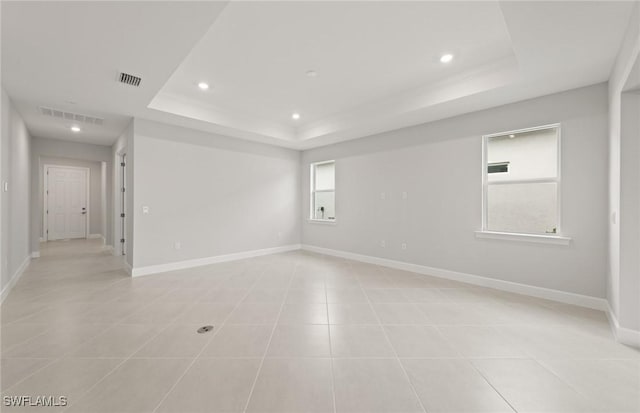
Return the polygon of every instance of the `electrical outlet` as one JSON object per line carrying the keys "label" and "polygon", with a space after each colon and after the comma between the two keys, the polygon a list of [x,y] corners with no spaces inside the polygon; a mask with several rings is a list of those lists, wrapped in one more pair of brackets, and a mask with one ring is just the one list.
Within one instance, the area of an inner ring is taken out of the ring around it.
{"label": "electrical outlet", "polygon": [[142,209],[143,214],[149,214],[149,207],[147,206],[143,206]]}
{"label": "electrical outlet", "polygon": [[179,250],[181,249],[181,243],[180,241],[176,241],[174,244],[174,249]]}
{"label": "electrical outlet", "polygon": [[383,248],[386,248],[386,242],[385,240],[381,240],[380,242],[380,246]]}
{"label": "electrical outlet", "polygon": [[406,243],[402,243],[401,245],[401,249],[404,250],[408,249],[407,248],[407,244]]}

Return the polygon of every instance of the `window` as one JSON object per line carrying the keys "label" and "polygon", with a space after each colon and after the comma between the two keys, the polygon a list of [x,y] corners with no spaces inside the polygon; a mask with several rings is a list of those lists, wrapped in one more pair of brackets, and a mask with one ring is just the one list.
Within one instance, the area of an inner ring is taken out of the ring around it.
{"label": "window", "polygon": [[310,164],[311,194],[311,204],[310,219],[327,221],[331,220],[335,220],[335,161],[325,161],[316,163]]}
{"label": "window", "polygon": [[560,175],[560,125],[549,125],[540,127],[491,135],[483,137],[484,162],[483,183],[483,231],[555,236],[560,233],[559,213]]}
{"label": "window", "polygon": [[509,162],[495,162],[493,163],[488,163],[487,172],[488,174],[495,173],[504,173],[508,172],[508,170]]}

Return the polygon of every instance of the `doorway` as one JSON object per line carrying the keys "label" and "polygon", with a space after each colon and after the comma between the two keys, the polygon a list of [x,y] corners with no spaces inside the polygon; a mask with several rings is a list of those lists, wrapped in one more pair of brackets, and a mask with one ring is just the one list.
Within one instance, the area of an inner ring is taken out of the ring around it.
{"label": "doorway", "polygon": [[89,168],[45,165],[44,170],[44,228],[45,232],[44,237],[46,241],[65,239],[88,238],[89,223],[89,214],[90,172]]}

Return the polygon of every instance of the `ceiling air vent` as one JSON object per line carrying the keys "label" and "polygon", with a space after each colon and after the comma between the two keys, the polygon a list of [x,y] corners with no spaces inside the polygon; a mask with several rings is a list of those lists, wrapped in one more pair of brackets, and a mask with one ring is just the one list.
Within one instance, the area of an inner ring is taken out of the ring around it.
{"label": "ceiling air vent", "polygon": [[102,126],[104,122],[103,118],[82,114],[74,113],[52,108],[46,107],[39,107],[39,110],[42,115],[53,117],[62,120],[66,120],[70,121],[96,125]]}
{"label": "ceiling air vent", "polygon": [[138,87],[140,84],[142,79],[140,77],[132,75],[127,73],[121,72],[119,76],[119,81],[122,83],[133,86]]}

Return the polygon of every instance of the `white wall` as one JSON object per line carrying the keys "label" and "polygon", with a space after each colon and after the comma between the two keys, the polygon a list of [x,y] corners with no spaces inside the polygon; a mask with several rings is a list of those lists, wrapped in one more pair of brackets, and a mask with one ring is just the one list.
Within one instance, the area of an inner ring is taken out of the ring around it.
{"label": "white wall", "polygon": [[[43,176],[41,158],[55,158],[59,163],[61,159],[70,159],[81,162],[92,162],[92,192],[97,191],[91,197],[100,197],[100,180],[96,181],[95,178],[100,177],[101,169],[99,162],[105,162],[108,171],[107,176],[110,181],[111,161],[111,148],[107,146],[73,142],[63,141],[46,138],[33,138],[31,154],[31,197],[37,202],[31,210],[31,251],[39,251],[39,241],[42,234],[43,223],[42,208],[43,202],[42,198]],[[106,235],[107,242],[111,243],[111,236],[110,225],[107,225]],[[102,214],[100,202],[96,201],[91,207],[98,209],[98,213]],[[111,205],[111,192],[107,191],[107,205]],[[110,212],[105,210],[107,222],[110,220]],[[101,227],[100,220],[93,223],[97,227]],[[92,211],[91,219],[97,218],[102,215],[94,216]]]}
{"label": "white wall", "polygon": [[[637,83],[637,79],[629,78],[640,57],[640,5],[636,4],[630,15],[628,28],[622,45],[617,57],[608,85],[609,111],[609,215],[608,221],[609,249],[609,262],[607,284],[607,298],[613,314],[621,327],[635,332],[634,337],[624,336],[618,338],[640,345],[640,312],[638,308],[640,293],[639,288],[640,280],[637,272],[623,272],[624,259],[640,255],[640,251],[631,245],[622,245],[623,241],[633,243],[633,237],[622,239],[624,235],[621,230],[627,224],[626,231],[633,231],[634,216],[640,213],[633,209],[632,203],[625,205],[620,202],[626,197],[633,197],[639,183],[633,180],[633,165],[637,166],[640,160],[633,152],[625,154],[626,166],[622,164],[623,147],[625,142],[633,149],[635,140],[639,139],[633,132],[623,135],[622,119],[623,109],[623,92],[628,82]],[[637,119],[637,114],[630,113],[629,120]],[[627,109],[632,110],[633,101],[627,102]],[[634,131],[631,124],[627,131]],[[632,263],[626,268],[633,268]],[[623,176],[624,172],[631,176]]]}
{"label": "white wall", "polygon": [[9,158],[10,126],[10,103],[8,95],[1,88],[1,102],[0,106],[1,112],[1,120],[0,125],[1,129],[0,144],[0,186],[0,211],[1,215],[0,224],[0,251],[1,249],[0,258],[0,285],[3,292],[10,279],[12,274],[9,270],[8,248],[10,239],[9,232],[9,224],[10,220],[9,207],[9,193],[5,193],[3,189],[5,181],[8,181],[10,173]]}
{"label": "white wall", "polygon": [[[134,229],[134,268],[296,244],[300,243],[300,153],[295,151],[143,120],[136,119],[134,148],[135,152],[134,177],[135,198],[133,203]],[[149,206],[149,214],[142,215],[142,206]],[[181,250],[174,249],[174,242],[181,242]]]}
{"label": "white wall", "polygon": [[634,93],[623,93],[621,103],[621,176],[620,223],[620,301],[623,307],[619,315],[619,321],[622,326],[640,332],[640,94]]}
{"label": "white wall", "polygon": [[[102,162],[95,162],[64,158],[41,156],[38,160],[39,162],[38,175],[42,178],[38,179],[39,187],[32,191],[32,198],[35,203],[31,206],[43,217],[44,199],[44,169],[45,165],[65,166],[88,168],[90,172],[89,214],[89,219],[88,223],[89,229],[89,234],[96,235],[106,236],[106,227],[103,227],[103,221],[106,217],[106,211],[102,206]],[[40,237],[44,238],[44,225],[40,225]]]}
{"label": "white wall", "polygon": [[[605,297],[606,250],[607,182],[603,169],[607,163],[607,110],[606,85],[600,84],[360,139],[304,152],[302,160],[303,211],[309,211],[309,162],[336,159],[336,226],[303,222],[303,244],[394,260],[596,297]],[[566,235],[574,238],[569,246],[549,245],[481,239],[475,238],[474,231],[481,229],[481,135],[562,122],[563,229]],[[401,192],[407,192],[407,200],[402,199]],[[386,248],[381,247],[380,240],[386,240]],[[407,244],[407,250],[400,249],[402,242]]]}
{"label": "white wall", "polygon": [[2,193],[2,273],[0,279],[0,284],[4,297],[7,291],[5,291],[16,278],[29,260],[31,253],[29,242],[30,230],[29,214],[30,206],[30,156],[31,138],[27,130],[23,119],[15,109],[7,95],[2,89],[2,132],[1,143],[2,163],[2,182],[8,182],[8,191]]}

